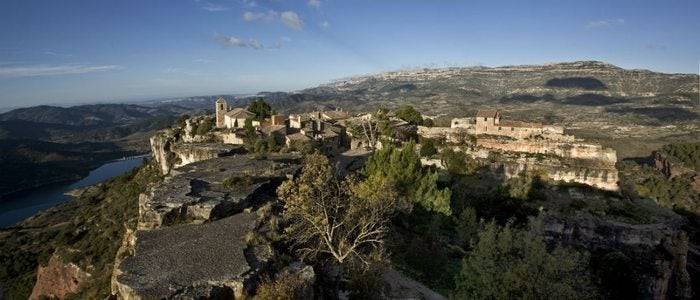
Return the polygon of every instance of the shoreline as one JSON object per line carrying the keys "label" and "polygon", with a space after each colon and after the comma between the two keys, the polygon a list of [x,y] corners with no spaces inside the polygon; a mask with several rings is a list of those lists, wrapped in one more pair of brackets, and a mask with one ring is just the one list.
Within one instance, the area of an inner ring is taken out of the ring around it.
{"label": "shoreline", "polygon": [[8,200],[23,193],[30,192],[34,190],[46,187],[53,185],[73,183],[77,182],[87,177],[91,172],[100,167],[106,164],[115,162],[128,160],[148,157],[152,155],[149,151],[148,153],[129,156],[125,156],[121,158],[119,158],[101,161],[95,164],[95,166],[86,171],[81,175],[74,178],[60,178],[42,183],[33,185],[29,187],[26,187],[11,191],[6,193],[0,194],[0,202]]}

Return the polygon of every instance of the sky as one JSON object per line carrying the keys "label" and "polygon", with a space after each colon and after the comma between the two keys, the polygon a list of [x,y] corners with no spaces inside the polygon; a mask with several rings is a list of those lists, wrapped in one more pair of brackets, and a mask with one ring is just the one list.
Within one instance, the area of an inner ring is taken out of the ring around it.
{"label": "sky", "polygon": [[601,60],[626,68],[640,68],[669,73],[697,73],[700,59],[700,1],[644,0],[591,1],[569,0],[460,1],[260,0],[1,0],[0,5],[0,107],[18,107],[47,104],[110,102],[184,96],[255,93],[261,91],[291,91],[311,87],[345,77],[416,67],[493,66],[585,60]]}

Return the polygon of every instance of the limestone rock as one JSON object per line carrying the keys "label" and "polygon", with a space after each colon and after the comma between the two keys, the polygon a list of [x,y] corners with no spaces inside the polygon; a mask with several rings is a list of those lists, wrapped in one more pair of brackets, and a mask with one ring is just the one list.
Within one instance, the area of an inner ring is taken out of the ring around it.
{"label": "limestone rock", "polygon": [[[159,185],[152,188],[149,193],[141,195],[139,199],[139,214],[138,229],[149,229],[181,223],[201,223],[205,221],[218,219],[237,213],[250,206],[258,199],[267,194],[274,193],[276,185],[295,174],[300,168],[301,157],[296,154],[270,154],[266,160],[257,159],[252,155],[241,155],[212,159],[191,164],[178,169],[177,173]],[[234,187],[227,187],[223,184],[226,179],[232,177],[251,178],[250,184],[241,183]]]}
{"label": "limestone rock", "polygon": [[640,277],[638,281],[640,294],[644,299],[663,299],[672,298],[689,299],[691,291],[689,275],[686,267],[688,248],[688,239],[680,228],[683,222],[681,218],[675,217],[662,222],[647,224],[629,224],[591,216],[580,216],[569,217],[546,215],[544,222],[544,231],[548,240],[568,245],[581,246],[591,251],[620,251],[632,258],[641,269],[634,272]]}
{"label": "limestone rock", "polygon": [[46,266],[39,266],[37,273],[37,279],[29,299],[41,299],[45,297],[52,298],[64,299],[69,295],[79,292],[83,285],[92,276],[73,263],[64,263],[59,255],[53,254]]}
{"label": "limestone rock", "polygon": [[217,295],[232,295],[237,298],[244,294],[251,286],[251,278],[255,269],[251,267],[246,256],[248,248],[244,240],[245,235],[254,227],[255,213],[243,213],[205,224],[189,224],[136,232],[136,240],[135,255],[125,258],[119,267],[121,273],[116,282],[118,294],[124,299],[189,298],[211,297]]}

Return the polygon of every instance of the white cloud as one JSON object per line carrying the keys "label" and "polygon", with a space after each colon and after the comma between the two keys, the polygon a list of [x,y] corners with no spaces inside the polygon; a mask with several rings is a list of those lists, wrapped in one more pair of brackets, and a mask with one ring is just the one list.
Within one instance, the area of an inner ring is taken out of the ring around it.
{"label": "white cloud", "polygon": [[279,15],[276,11],[272,10],[268,10],[270,11],[264,13],[262,12],[258,13],[249,11],[244,12],[243,16],[242,16],[244,21],[250,22],[259,20],[268,21],[272,21],[276,19]]}
{"label": "white cloud", "polygon": [[667,45],[663,44],[651,43],[647,44],[645,46],[646,49],[655,50],[665,50],[668,48]]}
{"label": "white cloud", "polygon": [[324,21],[319,24],[322,28],[326,29],[330,27],[330,23],[328,21]]}
{"label": "white cloud", "polygon": [[280,17],[282,22],[287,26],[293,29],[298,30],[302,30],[304,26],[303,22],[298,15],[298,14],[292,11],[286,11],[281,13]]}
{"label": "white cloud", "polygon": [[308,0],[307,5],[308,5],[317,9],[319,9],[321,5],[321,1],[319,0]]}
{"label": "white cloud", "polygon": [[232,36],[228,36],[220,35],[216,37],[216,41],[223,46],[228,47],[248,48],[256,50],[271,49],[278,49],[282,47],[282,43],[278,42],[272,46],[266,46],[254,38],[250,38],[246,40]]}
{"label": "white cloud", "polygon": [[586,24],[585,28],[607,28],[612,27],[618,25],[622,25],[626,22],[625,21],[624,19],[618,18],[619,19],[614,19],[598,20],[590,21]]}
{"label": "white cloud", "polygon": [[103,72],[123,69],[123,67],[115,65],[100,65],[96,66],[92,65],[86,65],[70,64],[68,65],[37,65],[15,66],[0,66],[0,77],[8,78],[27,77],[52,76],[63,75],[84,74],[88,73]]}
{"label": "white cloud", "polygon": [[197,58],[199,59],[195,59],[194,62],[199,63],[205,64],[213,62],[213,60],[204,58]]}
{"label": "white cloud", "polygon": [[203,4],[202,5],[201,8],[208,11],[212,12],[216,12],[225,11],[229,9],[230,8],[220,4],[219,4],[206,1],[199,1],[199,0],[195,2],[199,2]]}

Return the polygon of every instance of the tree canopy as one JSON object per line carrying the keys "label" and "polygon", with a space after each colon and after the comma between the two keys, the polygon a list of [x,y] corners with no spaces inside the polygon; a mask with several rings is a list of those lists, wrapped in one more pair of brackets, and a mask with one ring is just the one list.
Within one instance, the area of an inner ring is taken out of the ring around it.
{"label": "tree canopy", "polygon": [[404,143],[404,146],[400,149],[390,145],[382,149],[377,151],[368,159],[362,172],[366,176],[368,181],[377,181],[388,180],[392,182],[396,185],[397,191],[403,205],[410,205],[416,203],[422,206],[427,210],[442,213],[447,215],[451,214],[450,203],[450,197],[451,193],[449,189],[440,189],[437,185],[438,174],[428,170],[421,165],[420,158],[416,152],[414,142]]}
{"label": "tree canopy", "polygon": [[423,119],[421,113],[414,109],[413,107],[409,105],[405,105],[400,108],[396,111],[396,116],[401,119],[413,125],[422,125],[423,123]]}
{"label": "tree canopy", "polygon": [[511,224],[500,226],[493,221],[486,224],[478,235],[478,239],[471,253],[462,262],[462,269],[456,280],[456,290],[452,297],[458,299],[585,299],[596,298],[590,275],[587,271],[588,259],[587,255],[559,246],[555,247],[552,251],[548,251],[541,230],[540,221],[531,221],[528,230],[513,228]]}
{"label": "tree canopy", "polygon": [[286,229],[288,235],[293,241],[298,253],[303,257],[317,258],[321,255],[329,257],[336,262],[341,264],[351,261],[359,262],[368,265],[373,261],[379,260],[383,256],[384,240],[390,216],[394,212],[396,195],[391,182],[387,180],[362,182],[353,177],[342,180],[338,179],[332,166],[325,156],[317,152],[307,156],[300,176],[296,179],[286,181],[278,189],[278,195],[284,203],[284,215],[289,225]]}
{"label": "tree canopy", "polygon": [[261,121],[271,116],[272,110],[271,106],[267,103],[261,98],[259,98],[254,101],[250,103],[247,110],[255,114],[255,119],[259,121]]}

